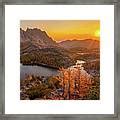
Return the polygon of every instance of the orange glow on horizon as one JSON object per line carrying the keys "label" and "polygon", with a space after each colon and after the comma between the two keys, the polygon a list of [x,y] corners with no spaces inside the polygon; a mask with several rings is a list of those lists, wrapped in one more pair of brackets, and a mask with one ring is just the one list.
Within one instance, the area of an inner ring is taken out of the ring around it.
{"label": "orange glow on horizon", "polygon": [[37,28],[43,30],[41,31],[46,31],[46,32],[49,36],[53,38],[53,40],[57,41],[57,42],[65,40],[69,40],[78,39],[78,40],[89,39],[99,40],[100,38],[100,21],[98,20],[22,20],[20,23],[20,27],[25,30],[28,28]]}

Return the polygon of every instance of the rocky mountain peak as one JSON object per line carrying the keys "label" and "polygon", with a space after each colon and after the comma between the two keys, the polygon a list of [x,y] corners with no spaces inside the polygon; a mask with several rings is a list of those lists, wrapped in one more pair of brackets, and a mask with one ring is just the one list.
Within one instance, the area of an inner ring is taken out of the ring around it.
{"label": "rocky mountain peak", "polygon": [[51,37],[47,36],[49,35],[44,31],[41,30],[37,28],[30,29],[32,28],[28,28],[25,30],[24,31],[21,27],[20,30],[20,40],[22,43],[27,41],[28,42],[32,42],[32,43],[37,45],[38,47],[41,46],[45,47],[46,46],[52,46],[56,45],[56,43]]}

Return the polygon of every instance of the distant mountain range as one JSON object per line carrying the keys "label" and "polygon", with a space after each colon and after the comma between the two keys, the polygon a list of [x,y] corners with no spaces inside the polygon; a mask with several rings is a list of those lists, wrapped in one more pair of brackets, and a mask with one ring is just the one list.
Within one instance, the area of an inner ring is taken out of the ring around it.
{"label": "distant mountain range", "polygon": [[[21,63],[26,64],[39,64],[37,65],[45,64],[49,65],[47,66],[58,67],[56,68],[64,66],[67,67],[75,63],[75,62],[71,56],[73,56],[70,51],[70,48],[73,52],[72,48],[73,50],[75,47],[76,54],[78,51],[79,53],[81,49],[89,49],[87,50],[94,49],[99,49],[99,41],[89,39],[83,40],[69,40],[63,41],[58,43],[55,41],[50,37],[48,35],[45,31],[41,31],[41,30],[37,28],[33,28],[33,29],[28,28],[25,30],[24,30],[20,28],[20,49],[21,57],[20,55],[21,61]],[[79,47],[79,51],[78,49]]]}
{"label": "distant mountain range", "polygon": [[83,48],[92,49],[99,48],[100,47],[99,42],[98,40],[86,39],[84,40],[66,40],[59,43],[60,46],[66,48],[67,49],[76,48],[80,47],[78,48]]}
{"label": "distant mountain range", "polygon": [[30,44],[30,43],[40,48],[56,47],[62,47],[66,49],[66,48],[68,49],[76,47],[85,48],[89,49],[98,48],[100,47],[99,42],[98,40],[87,39],[83,40],[67,40],[57,43],[50,37],[49,37],[45,31],[41,31],[40,29],[36,28],[31,29],[27,28],[26,31],[25,31],[20,28],[20,38],[21,46],[23,42],[25,45],[25,43]]}

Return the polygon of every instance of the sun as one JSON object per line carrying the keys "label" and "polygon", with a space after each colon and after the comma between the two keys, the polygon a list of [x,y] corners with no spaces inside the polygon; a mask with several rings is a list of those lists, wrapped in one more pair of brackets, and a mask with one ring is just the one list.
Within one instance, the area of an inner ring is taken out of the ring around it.
{"label": "sun", "polygon": [[94,34],[96,38],[97,37],[100,37],[100,30],[96,30]]}

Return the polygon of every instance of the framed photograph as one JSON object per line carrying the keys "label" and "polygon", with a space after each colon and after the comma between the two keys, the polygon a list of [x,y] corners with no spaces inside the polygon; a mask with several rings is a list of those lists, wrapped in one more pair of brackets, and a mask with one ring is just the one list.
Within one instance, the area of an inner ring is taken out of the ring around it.
{"label": "framed photograph", "polygon": [[[5,8],[5,66],[5,85],[8,87],[5,87],[5,114],[12,114],[14,113],[19,114],[65,114],[82,114],[87,113],[106,114],[104,113],[113,114],[114,112],[114,5],[68,5],[34,5],[36,6],[28,5],[30,6],[24,5],[6,5]],[[11,92],[13,96],[10,101],[7,99],[11,97]],[[109,31],[109,35],[105,34],[107,29]],[[73,109],[67,109],[71,104]],[[8,39],[12,39],[13,43],[14,44],[10,45],[11,41]],[[37,11],[44,11],[40,15]],[[11,60],[8,59],[10,54],[11,52]],[[14,13],[14,17],[10,16]],[[108,73],[113,73],[107,76]],[[111,65],[110,69],[107,68]],[[12,78],[12,81],[8,80]],[[10,84],[12,85],[12,90],[11,88]],[[39,109],[40,106],[43,109]],[[12,28],[12,31],[9,30]],[[12,67],[12,71],[10,70]],[[13,108],[11,111],[11,107]]]}
{"label": "framed photograph", "polygon": [[2,3],[2,16],[4,16],[4,41],[4,67],[3,69],[5,73],[4,76],[3,98],[1,110],[2,110],[2,118],[12,119],[23,117],[20,119],[38,119],[40,116],[44,119],[61,118],[80,119],[78,118],[88,119],[87,116],[91,117],[91,119],[97,119],[101,116],[103,120],[106,119],[113,118],[119,119],[119,106],[117,107],[118,102],[117,91],[118,80],[117,73],[117,55],[118,51],[117,47],[118,43],[117,39],[118,35],[118,11],[119,2],[110,2],[106,3],[102,2],[97,4],[91,0],[91,4],[82,2],[70,4],[55,3],[49,4],[42,3],[26,4],[14,4]]}

